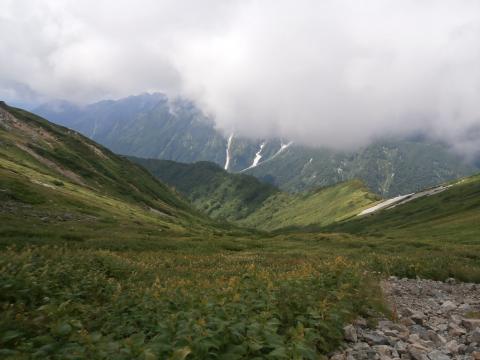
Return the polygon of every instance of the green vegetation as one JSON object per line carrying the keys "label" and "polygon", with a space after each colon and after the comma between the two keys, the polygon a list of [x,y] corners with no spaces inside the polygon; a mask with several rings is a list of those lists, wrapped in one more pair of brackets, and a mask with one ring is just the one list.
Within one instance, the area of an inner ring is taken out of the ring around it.
{"label": "green vegetation", "polygon": [[369,191],[359,180],[353,180],[302,194],[290,194],[279,190],[271,185],[263,183],[251,176],[240,174],[230,174],[213,163],[203,162],[187,164],[165,160],[129,158],[133,161],[143,166],[159,179],[173,187],[189,199],[195,208],[216,219],[223,219],[236,222],[240,225],[265,230],[272,230],[294,226],[298,227],[310,225],[325,225],[354,216],[380,199]]}
{"label": "green vegetation", "polygon": [[[350,218],[353,213],[350,201],[361,208],[374,200],[359,182],[341,184],[337,187],[321,189],[307,197],[286,198],[277,190],[268,198],[291,206],[288,213],[278,210],[286,221],[304,208],[314,207],[331,224],[319,229],[320,221],[304,218],[310,226],[284,229],[269,233],[240,228],[228,223],[218,223],[195,211],[174,192],[137,166],[70,130],[53,125],[42,119],[2,104],[0,108],[0,358],[12,359],[317,359],[341,344],[343,324],[360,315],[373,319],[379,311],[385,312],[378,286],[378,277],[389,274],[440,279],[452,276],[462,280],[480,282],[479,200],[480,176],[468,178],[441,193],[362,218]],[[254,212],[267,214],[266,200]],[[337,201],[333,210],[323,209],[320,204],[330,207]]]}
{"label": "green vegetation", "polygon": [[173,161],[152,159],[130,158],[130,159],[146,168],[156,177],[163,182],[170,185],[187,197],[196,208],[214,218],[232,221],[244,218],[259,208],[270,196],[280,192],[274,186],[263,183],[251,176],[239,174],[230,174],[214,163],[206,162],[199,162],[192,164],[178,163]]}
{"label": "green vegetation", "polygon": [[[341,151],[324,148],[307,147],[293,144],[279,153],[282,144],[289,142],[281,139],[255,140],[234,136],[230,149],[229,171],[238,172],[249,168],[263,143],[259,165],[244,172],[271,183],[284,191],[293,192],[303,192],[349,180],[361,179],[371,191],[384,197],[390,197],[400,194],[405,194],[475,173],[480,167],[465,162],[444,144],[425,139],[382,139],[355,151]],[[226,162],[226,151],[228,134],[223,134],[216,129],[212,120],[205,117],[195,105],[185,99],[170,100],[163,94],[143,94],[113,101],[103,101],[81,108],[65,102],[41,106],[34,111],[50,120],[76,130],[107,147],[117,153],[145,158],[165,159],[189,163],[200,161],[214,162],[223,168]]]}
{"label": "green vegetation", "polygon": [[358,180],[353,180],[328,187],[319,189],[315,191],[299,194],[278,193],[270,197],[258,210],[239,222],[239,224],[265,230],[277,230],[282,228],[293,227],[299,228],[314,224],[319,225],[325,225],[347,219],[355,216],[364,209],[371,206],[381,198],[372,193]]}

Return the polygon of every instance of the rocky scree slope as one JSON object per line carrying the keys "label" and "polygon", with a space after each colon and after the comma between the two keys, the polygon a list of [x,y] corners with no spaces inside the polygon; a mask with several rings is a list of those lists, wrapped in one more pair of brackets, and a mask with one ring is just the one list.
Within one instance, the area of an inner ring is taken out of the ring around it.
{"label": "rocky scree slope", "polygon": [[365,320],[359,319],[344,328],[346,342],[344,348],[331,356],[331,360],[377,359],[382,360],[398,359],[427,360],[444,360],[453,359],[476,360],[480,359],[480,285],[471,283],[458,283],[453,279],[449,279],[445,282],[419,279],[402,279],[391,277],[384,282],[382,287],[393,313],[393,320],[385,318],[381,319],[375,327],[368,327]]}

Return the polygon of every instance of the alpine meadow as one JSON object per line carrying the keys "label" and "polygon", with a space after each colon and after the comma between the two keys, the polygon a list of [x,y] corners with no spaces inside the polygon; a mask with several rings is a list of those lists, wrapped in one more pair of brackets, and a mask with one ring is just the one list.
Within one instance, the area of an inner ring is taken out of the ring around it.
{"label": "alpine meadow", "polygon": [[480,4],[474,2],[370,0],[360,3],[347,0],[253,1],[221,0],[139,1],[0,1],[0,323],[0,359],[237,360],[247,359],[404,360],[480,360]]}

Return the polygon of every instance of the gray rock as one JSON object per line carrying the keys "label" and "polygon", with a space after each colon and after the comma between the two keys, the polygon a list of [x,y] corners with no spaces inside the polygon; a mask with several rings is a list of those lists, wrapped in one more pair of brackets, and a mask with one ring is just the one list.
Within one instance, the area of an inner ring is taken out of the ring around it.
{"label": "gray rock", "polygon": [[429,353],[428,354],[429,359],[434,360],[450,360],[450,356],[447,355],[437,350],[435,350]]}
{"label": "gray rock", "polygon": [[409,327],[410,333],[414,334],[418,334],[419,337],[424,340],[428,340],[430,339],[429,336],[427,329],[426,329],[420,325],[416,324]]}
{"label": "gray rock", "polygon": [[410,317],[416,324],[422,325],[425,319],[425,315],[423,312],[419,311],[415,311]]}
{"label": "gray rock", "polygon": [[452,340],[446,343],[445,348],[449,354],[454,354],[458,353],[458,350],[459,346],[457,341],[456,340]]}
{"label": "gray rock", "polygon": [[468,334],[467,338],[470,343],[480,343],[480,328],[476,328],[476,329],[472,331],[472,332]]}
{"label": "gray rock", "polygon": [[453,302],[449,300],[447,300],[441,305],[441,309],[444,311],[449,312],[454,310],[457,309],[457,305]]}
{"label": "gray rock", "polygon": [[363,335],[363,337],[368,344],[373,345],[388,345],[389,343],[388,338],[384,336],[377,333],[367,333]]}
{"label": "gray rock", "polygon": [[466,334],[466,330],[453,322],[452,322],[448,324],[449,332],[449,333],[451,336],[458,337],[462,335]]}
{"label": "gray rock", "polygon": [[420,345],[416,344],[411,344],[413,345],[408,346],[408,351],[411,357],[416,360],[429,360],[427,354],[428,349],[425,348]]}
{"label": "gray rock", "polygon": [[447,341],[446,340],[444,337],[432,330],[428,330],[427,335],[428,333],[428,338],[438,347],[445,345]]}
{"label": "gray rock", "polygon": [[464,318],[466,319],[462,319],[462,325],[466,328],[471,331],[475,329],[476,328],[480,328],[480,319],[476,319]]}
{"label": "gray rock", "polygon": [[344,327],[344,339],[350,342],[357,342],[358,338],[357,336],[357,332],[354,326],[352,325],[348,325]]}
{"label": "gray rock", "polygon": [[406,353],[407,353],[407,344],[403,341],[400,340],[395,343],[394,347],[397,351],[397,352],[401,354]]}

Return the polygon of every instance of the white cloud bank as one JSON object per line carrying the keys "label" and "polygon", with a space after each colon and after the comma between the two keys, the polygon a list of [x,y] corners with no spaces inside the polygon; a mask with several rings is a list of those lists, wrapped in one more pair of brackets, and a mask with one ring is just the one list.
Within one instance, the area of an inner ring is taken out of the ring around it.
{"label": "white cloud bank", "polygon": [[322,0],[237,0],[136,0],[56,1],[0,0],[0,96],[26,102],[34,92],[46,98],[61,98],[82,102],[129,95],[146,91],[162,91],[172,95],[182,94],[193,99],[214,116],[220,128],[250,136],[283,136],[302,143],[346,148],[363,144],[378,136],[407,134],[421,131],[448,142],[466,154],[480,151],[480,2],[475,0]]}

